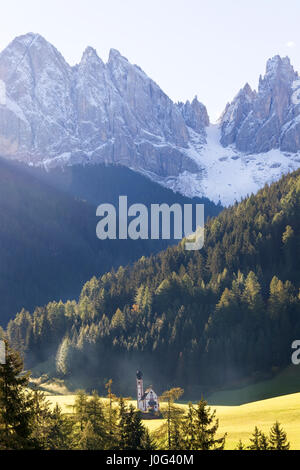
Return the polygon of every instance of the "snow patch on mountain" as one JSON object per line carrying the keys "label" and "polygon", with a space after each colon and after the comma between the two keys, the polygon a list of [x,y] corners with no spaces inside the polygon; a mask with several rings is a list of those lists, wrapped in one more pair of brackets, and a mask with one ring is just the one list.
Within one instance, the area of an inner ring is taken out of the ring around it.
{"label": "snow patch on mountain", "polygon": [[199,173],[182,172],[177,178],[169,177],[160,182],[171,189],[191,197],[200,197],[204,196],[216,203],[220,202],[225,206],[230,205],[244,197],[256,192],[267,183],[269,184],[279,179],[281,175],[295,170],[300,167],[300,153],[285,153],[276,148],[267,152],[258,154],[246,154],[237,150],[234,146],[224,147],[220,144],[221,131],[219,125],[210,125],[207,129],[207,143],[197,142],[197,137],[195,133],[191,135],[190,149],[184,151],[199,164]]}

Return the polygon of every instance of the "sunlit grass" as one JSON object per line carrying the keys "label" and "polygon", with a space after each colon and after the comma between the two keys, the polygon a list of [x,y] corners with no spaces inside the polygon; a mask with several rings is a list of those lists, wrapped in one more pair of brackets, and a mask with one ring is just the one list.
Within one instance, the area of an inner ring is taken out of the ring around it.
{"label": "sunlit grass", "polygon": [[[219,430],[220,434],[227,432],[226,449],[234,449],[240,438],[246,445],[256,425],[267,434],[276,420],[280,422],[287,434],[292,449],[300,449],[300,393],[297,393],[251,403],[239,406],[212,406],[212,409],[216,409],[220,425]],[[67,395],[57,396],[46,397],[53,407],[57,403],[65,413],[72,413],[72,406],[74,405],[75,395]],[[144,424],[153,432],[165,421],[156,419],[154,420],[145,420]],[[186,409],[188,405],[178,405]],[[136,404],[133,400],[131,403]]]}

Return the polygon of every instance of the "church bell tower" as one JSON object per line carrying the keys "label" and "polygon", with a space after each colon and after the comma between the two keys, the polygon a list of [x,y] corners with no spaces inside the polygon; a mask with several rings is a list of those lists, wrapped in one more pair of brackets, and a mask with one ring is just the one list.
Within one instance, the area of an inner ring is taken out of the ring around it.
{"label": "church bell tower", "polygon": [[142,411],[144,411],[144,409],[142,401],[143,393],[144,395],[143,388],[143,376],[142,372],[138,370],[136,374],[137,386],[137,407]]}

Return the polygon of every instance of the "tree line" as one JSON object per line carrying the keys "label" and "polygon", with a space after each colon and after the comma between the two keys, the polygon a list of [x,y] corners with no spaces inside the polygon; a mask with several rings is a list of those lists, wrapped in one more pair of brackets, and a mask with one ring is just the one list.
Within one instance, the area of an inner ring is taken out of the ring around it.
{"label": "tree line", "polygon": [[[63,413],[58,405],[51,409],[44,394],[37,389],[28,390],[30,374],[23,371],[23,364],[19,353],[13,350],[6,343],[6,363],[0,366],[0,450],[119,450],[154,450],[158,449],[181,450],[224,450],[226,435],[217,436],[219,423],[215,415],[205,401],[201,400],[196,407],[190,403],[186,413],[174,403],[182,395],[183,390],[177,387],[165,392],[161,398],[167,403],[163,409],[164,423],[152,436],[142,421],[142,414],[122,398],[117,398],[112,391],[112,380],[106,383],[107,397],[104,401],[95,391],[90,397],[83,390],[77,393],[74,405],[69,413]],[[251,450],[288,450],[289,446],[285,432],[276,421],[271,430],[269,439],[256,427],[251,443],[247,448]],[[240,441],[236,449],[244,451],[245,447]]]}

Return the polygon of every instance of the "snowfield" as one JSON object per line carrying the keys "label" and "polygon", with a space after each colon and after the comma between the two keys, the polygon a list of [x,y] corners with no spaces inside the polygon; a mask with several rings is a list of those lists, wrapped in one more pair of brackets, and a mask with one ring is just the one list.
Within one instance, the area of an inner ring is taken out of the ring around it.
{"label": "snowfield", "polygon": [[267,183],[269,184],[279,179],[281,175],[295,170],[300,167],[300,153],[287,153],[274,149],[266,153],[254,154],[247,154],[237,151],[233,146],[223,147],[220,142],[221,132],[218,124],[212,124],[207,129],[207,144],[200,143],[198,134],[189,129],[191,140],[189,150],[180,149],[197,162],[200,168],[198,174],[184,172],[178,176],[159,180],[160,183],[189,197],[204,196],[216,203],[220,201],[223,206],[228,206],[252,193],[255,193]]}

